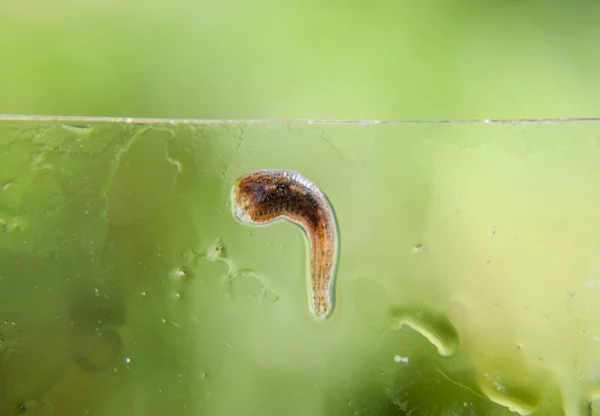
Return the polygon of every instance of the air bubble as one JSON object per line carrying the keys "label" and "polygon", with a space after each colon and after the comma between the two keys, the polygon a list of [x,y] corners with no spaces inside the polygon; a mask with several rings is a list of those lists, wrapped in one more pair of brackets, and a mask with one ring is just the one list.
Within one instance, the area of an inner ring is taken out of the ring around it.
{"label": "air bubble", "polygon": [[24,415],[29,413],[34,414],[36,414],[38,410],[39,411],[41,407],[39,403],[35,400],[25,400],[27,401],[20,402],[16,407],[16,413],[14,414],[22,414]]}
{"label": "air bubble", "polygon": [[180,268],[174,268],[176,269],[172,269],[169,273],[169,277],[172,279],[178,279],[182,278],[186,276],[186,272],[184,269]]}
{"label": "air bubble", "polygon": [[395,355],[393,358],[394,362],[399,363],[409,363],[409,357],[404,357],[399,355]]}

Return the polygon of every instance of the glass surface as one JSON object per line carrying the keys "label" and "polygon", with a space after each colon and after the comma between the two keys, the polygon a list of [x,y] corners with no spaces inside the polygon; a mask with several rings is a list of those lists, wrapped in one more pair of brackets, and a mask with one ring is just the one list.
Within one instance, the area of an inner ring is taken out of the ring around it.
{"label": "glass surface", "polygon": [[[384,123],[372,122],[257,122],[20,118],[0,119],[0,415],[364,415],[592,415],[600,388],[600,121]],[[229,195],[238,177],[264,167],[298,170],[323,190],[335,208],[341,240],[334,313],[326,320],[317,319],[309,308],[307,239],[299,227],[286,221],[259,228],[240,223],[233,214]]]}

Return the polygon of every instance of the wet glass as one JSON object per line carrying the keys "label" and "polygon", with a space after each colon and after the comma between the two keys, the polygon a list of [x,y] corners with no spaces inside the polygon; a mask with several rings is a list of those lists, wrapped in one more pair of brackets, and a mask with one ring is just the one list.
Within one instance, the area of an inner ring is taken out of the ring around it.
{"label": "wet glass", "polygon": [[[3,117],[0,121],[0,416],[9,415],[341,415],[591,415],[600,410],[600,280],[600,120],[442,122],[276,122]],[[317,318],[310,307],[310,255],[306,236],[298,226],[282,220],[261,228],[240,222],[233,213],[231,192],[238,178],[260,169],[289,169],[310,178],[330,200],[339,226],[339,253],[333,313],[325,319]]]}

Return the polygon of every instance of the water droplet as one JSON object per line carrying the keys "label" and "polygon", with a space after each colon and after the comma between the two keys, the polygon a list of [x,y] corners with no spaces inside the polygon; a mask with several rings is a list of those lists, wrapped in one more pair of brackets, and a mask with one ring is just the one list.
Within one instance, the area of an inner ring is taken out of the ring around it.
{"label": "water droplet", "polygon": [[413,252],[415,253],[419,253],[423,252],[424,248],[423,244],[419,243],[417,245],[416,243],[414,247],[413,248]]}
{"label": "water droplet", "polygon": [[147,295],[147,292],[146,291],[142,291],[141,294],[142,298],[143,297]]}
{"label": "water droplet", "polygon": [[174,299],[179,300],[181,298],[181,294],[179,292],[175,292],[173,295]]}
{"label": "water droplet", "polygon": [[459,342],[459,337],[455,328],[445,315],[438,313],[420,309],[413,310],[409,309],[395,309],[391,311],[391,324],[394,329],[400,329],[405,326],[409,327],[423,336],[433,344],[437,349],[439,354],[443,356],[450,356],[454,354],[458,348]]}
{"label": "water droplet", "polygon": [[492,379],[480,382],[480,389],[491,401],[507,408],[512,411],[522,415],[528,415],[533,413],[539,405],[539,399],[538,395],[528,387],[514,386],[502,383],[498,379],[490,378]]}
{"label": "water droplet", "polygon": [[98,288],[94,288],[94,295],[98,297],[100,296],[100,292]]}
{"label": "water droplet", "polygon": [[161,318],[161,322],[164,324],[166,324],[167,321],[166,318],[162,317],[164,318]]}
{"label": "water droplet", "polygon": [[8,181],[4,183],[0,189],[2,191],[7,191],[12,187],[13,183],[14,182]]}
{"label": "water droplet", "polygon": [[125,364],[128,365],[131,363],[131,359],[130,357],[126,357],[125,360]]}

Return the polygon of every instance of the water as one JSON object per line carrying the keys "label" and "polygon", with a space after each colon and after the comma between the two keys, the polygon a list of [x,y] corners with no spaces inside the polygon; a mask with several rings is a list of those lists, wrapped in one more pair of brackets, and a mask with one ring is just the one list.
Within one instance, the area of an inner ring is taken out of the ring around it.
{"label": "water", "polygon": [[[240,414],[281,415],[470,415],[489,414],[586,415],[597,407],[600,366],[600,306],[597,281],[600,246],[600,197],[595,191],[600,180],[599,123],[339,124],[284,124],[173,123],[12,121],[4,120],[0,140],[0,340],[0,415],[165,415]],[[341,253],[337,277],[335,312],[323,322],[311,315],[307,290],[308,250],[302,230],[286,221],[265,227],[243,227],[233,216],[230,204],[231,187],[237,177],[261,168],[287,168],[308,175],[332,201],[340,225]]]}

